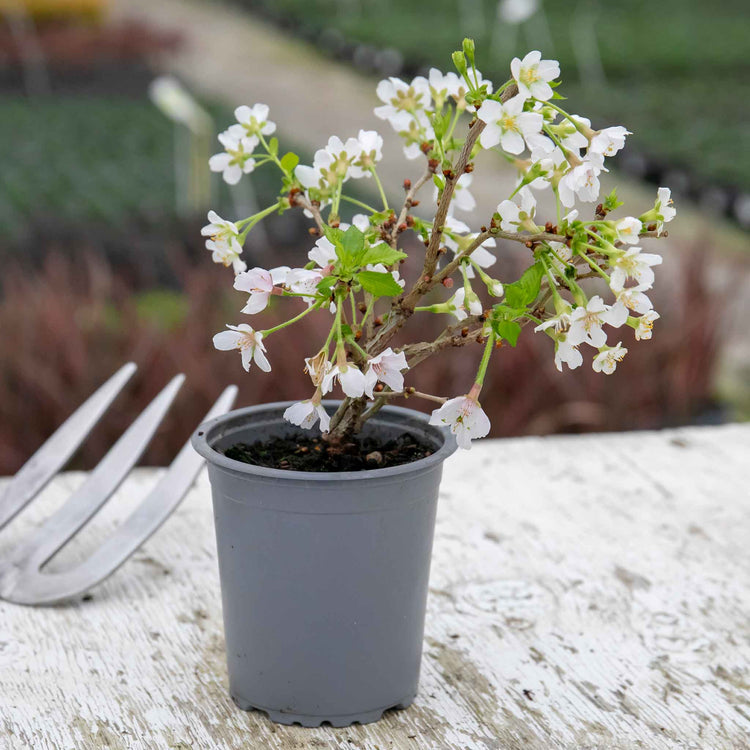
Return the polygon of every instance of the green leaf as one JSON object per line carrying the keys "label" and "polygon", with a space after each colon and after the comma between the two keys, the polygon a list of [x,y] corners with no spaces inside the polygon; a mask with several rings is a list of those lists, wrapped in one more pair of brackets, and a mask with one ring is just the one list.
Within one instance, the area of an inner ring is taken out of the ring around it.
{"label": "green leaf", "polygon": [[492,327],[496,335],[502,339],[506,340],[511,346],[515,347],[521,331],[521,326],[516,322],[511,320],[493,319],[492,322]]}
{"label": "green leaf", "polygon": [[625,204],[617,199],[616,189],[613,189],[610,194],[606,196],[603,202],[603,207],[609,212]]}
{"label": "green leaf", "polygon": [[328,294],[331,289],[338,281],[338,277],[333,275],[323,277],[318,283],[316,289],[320,292],[324,294]]}
{"label": "green leaf", "polygon": [[393,249],[386,242],[381,242],[368,248],[360,260],[360,266],[382,263],[386,266],[390,266],[407,257],[405,253]]}
{"label": "green leaf", "polygon": [[345,232],[340,235],[340,244],[336,243],[337,256],[345,269],[350,270],[360,265],[360,258],[363,254],[365,242],[365,236],[356,226],[350,226]]}
{"label": "green leaf", "polygon": [[539,261],[527,269],[518,281],[511,284],[505,285],[505,297],[507,304],[511,307],[518,308],[525,307],[535,301],[539,293],[541,284],[541,280],[544,274],[544,265]]}
{"label": "green leaf", "polygon": [[281,158],[280,163],[283,170],[288,173],[291,173],[299,163],[300,159],[298,155],[292,152],[288,152]]}
{"label": "green leaf", "polygon": [[277,137],[273,137],[269,142],[269,152],[274,156],[278,154],[279,141]]}
{"label": "green leaf", "polygon": [[386,273],[370,271],[364,271],[355,275],[358,281],[366,291],[372,294],[376,297],[401,295],[402,289],[390,273]]}
{"label": "green leaf", "polygon": [[439,176],[437,174],[433,174],[433,182],[440,192],[444,189],[445,184],[443,179]]}

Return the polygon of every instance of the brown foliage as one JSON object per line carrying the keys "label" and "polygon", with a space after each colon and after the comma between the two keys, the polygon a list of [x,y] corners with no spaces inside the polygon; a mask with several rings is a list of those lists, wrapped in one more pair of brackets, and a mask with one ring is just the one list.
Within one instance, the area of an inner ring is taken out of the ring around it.
{"label": "brown foliage", "polygon": [[[316,314],[275,335],[268,354],[274,369],[268,375],[254,368],[246,374],[237,355],[213,350],[211,338],[227,322],[243,322],[238,312],[243,297],[230,289],[228,272],[207,261],[196,266],[182,261],[178,271],[186,313],[169,322],[169,316],[147,312],[140,298],[107,263],[93,256],[79,261],[53,254],[33,273],[6,263],[0,288],[0,474],[12,474],[75,408],[127,359],[137,362],[139,371],[81,450],[75,465],[90,468],[173,374],[184,372],[188,378],[168,418],[146,454],[146,463],[167,464],[226,384],[240,385],[239,406],[305,397],[312,391],[302,361],[326,335],[326,319]],[[722,298],[709,293],[705,284],[705,255],[690,253],[686,257],[674,298],[657,301],[663,316],[656,324],[654,339],[632,346],[632,329],[622,329],[622,341],[631,350],[612,377],[593,373],[588,360],[578,371],[561,375],[554,369],[552,341],[525,329],[516,350],[504,348],[493,357],[481,400],[492,421],[494,436],[655,427],[692,421],[712,404],[712,387],[720,345]],[[479,350],[450,351],[416,367],[409,383],[426,392],[454,395],[471,385]],[[278,308],[263,320],[266,327],[287,311]],[[407,405],[426,410],[430,404],[412,399]]]}

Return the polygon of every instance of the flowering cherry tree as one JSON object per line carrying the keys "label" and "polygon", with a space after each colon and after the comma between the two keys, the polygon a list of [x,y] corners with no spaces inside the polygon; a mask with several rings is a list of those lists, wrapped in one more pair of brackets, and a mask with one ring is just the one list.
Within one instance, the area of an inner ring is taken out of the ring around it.
{"label": "flowering cherry tree", "polygon": [[[632,328],[634,340],[650,339],[657,315],[648,297],[661,256],[641,251],[640,241],[660,236],[675,214],[668,188],[659,188],[654,206],[636,216],[610,216],[623,205],[614,193],[601,197],[599,177],[607,159],[623,148],[629,131],[620,126],[595,130],[588,119],[558,107],[559,64],[534,51],[510,63],[511,78],[496,87],[476,70],[472,40],[452,56],[457,73],[434,70],[409,82],[392,77],[378,84],[376,116],[386,122],[403,138],[405,158],[424,162],[420,177],[404,181],[405,199],[393,207],[377,175],[384,139],[373,129],[343,140],[335,135],[314,156],[312,165],[301,165],[295,153],[281,153],[267,105],[237,108],[236,123],[218,137],[225,150],[211,158],[210,167],[231,184],[268,163],[280,172],[282,186],[278,202],[251,216],[232,223],[211,212],[204,233],[214,261],[234,269],[234,288],[248,295],[241,312],[252,321],[229,326],[213,338],[216,349],[238,349],[245,369],[271,370],[274,348],[265,344],[275,333],[314,313],[328,317],[331,326],[325,341],[304,360],[312,385],[307,398],[286,409],[285,419],[308,430],[317,424],[332,444],[349,438],[391,398],[414,395],[440,404],[430,422],[448,426],[464,449],[491,430],[479,400],[491,355],[504,342],[514,347],[524,325],[550,338],[557,370],[579,368],[588,349],[594,371],[611,374],[627,353],[623,328]],[[315,243],[308,251],[305,266],[248,269],[240,256],[248,232],[267,215],[301,209],[310,220]],[[481,346],[476,377],[463,394],[449,399],[419,392],[404,383],[405,373],[422,361],[450,347],[474,345]],[[485,149],[498,150],[519,173],[514,191],[507,197],[498,196],[497,211],[474,229],[453,213],[471,214],[477,204],[470,190],[475,158]],[[530,266],[512,282],[492,276],[499,240],[522,242],[530,251]],[[395,340],[404,325],[414,315],[446,315],[449,322],[435,340],[404,343]],[[399,268],[407,256],[399,246],[405,232],[414,232],[423,242],[420,273],[413,279],[401,279]],[[264,329],[254,322],[274,296],[287,298],[293,314],[286,322]],[[379,194],[383,208],[372,207],[347,194],[348,182],[370,179]],[[436,208],[428,219],[413,212],[419,191],[429,183]],[[556,218],[544,221],[537,214],[537,194],[551,190],[557,207]],[[346,398],[331,417],[321,406],[321,398],[339,387]],[[607,294],[586,294],[586,278],[604,280]],[[348,225],[340,220],[344,202],[359,210]],[[437,292],[456,286],[445,301],[434,301]]]}

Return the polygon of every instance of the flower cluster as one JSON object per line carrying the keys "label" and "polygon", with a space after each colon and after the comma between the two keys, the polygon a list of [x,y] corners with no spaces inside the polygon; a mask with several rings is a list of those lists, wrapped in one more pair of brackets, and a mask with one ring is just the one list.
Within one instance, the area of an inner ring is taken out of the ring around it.
{"label": "flower cluster", "polygon": [[[575,369],[584,362],[584,346],[592,348],[592,369],[610,375],[627,354],[621,330],[632,327],[634,340],[649,339],[658,316],[648,296],[662,257],[642,250],[644,240],[664,235],[664,225],[676,216],[669,189],[660,187],[653,207],[637,215],[614,215],[622,204],[614,191],[602,196],[600,180],[608,160],[622,149],[630,132],[621,125],[595,129],[587,117],[566,112],[558,103],[559,64],[534,51],[511,62],[508,80],[497,86],[485,79],[475,66],[473,41],[467,40],[453,57],[456,73],[433,70],[408,82],[394,77],[378,83],[376,117],[387,121],[403,140],[406,159],[423,159],[423,175],[403,183],[406,194],[401,206],[392,206],[377,173],[384,141],[375,130],[364,130],[345,140],[333,135],[307,166],[293,153],[280,154],[277,138],[265,139],[276,131],[265,104],[236,109],[236,123],[218,137],[224,148],[209,164],[231,184],[268,162],[281,172],[282,188],[276,203],[238,222],[226,221],[212,211],[203,232],[214,261],[233,268],[235,289],[247,295],[241,314],[253,316],[265,311],[274,295],[299,305],[290,319],[269,329],[233,324],[213,338],[217,349],[239,349],[245,369],[271,370],[264,342],[279,331],[316,312],[329,317],[329,333],[322,345],[304,360],[313,393],[286,409],[285,419],[307,430],[317,425],[330,441],[343,440],[392,398],[415,396],[438,402],[430,422],[450,428],[463,448],[490,432],[490,423],[479,402],[490,358],[502,341],[513,347],[525,324],[553,339],[555,366]],[[299,267],[248,268],[240,257],[247,233],[266,215],[300,208],[313,223],[314,242],[304,250],[306,262]],[[404,374],[425,359],[449,347],[479,342],[483,348],[475,379],[464,395],[448,399],[405,387]],[[478,232],[467,221],[478,205],[470,190],[475,160],[486,150],[498,150],[518,172],[513,193],[499,197],[494,215],[485,217]],[[502,281],[491,274],[501,241],[522,243],[531,250],[531,262],[519,279]],[[418,314],[448,315],[448,326],[435,340],[397,344],[394,338],[408,318]],[[400,266],[408,257],[400,246],[403,233],[414,232],[425,243],[419,271],[411,281],[402,277]],[[376,207],[348,194],[347,182],[366,178],[375,186],[383,207]],[[418,191],[431,182],[434,216],[416,215]],[[347,398],[332,415],[321,400],[338,387]],[[537,198],[544,192],[554,200],[556,215],[543,217]],[[348,203],[359,211],[344,223],[339,212]],[[454,286],[459,283],[441,302],[434,293]],[[584,289],[589,278],[595,287],[590,295]]]}

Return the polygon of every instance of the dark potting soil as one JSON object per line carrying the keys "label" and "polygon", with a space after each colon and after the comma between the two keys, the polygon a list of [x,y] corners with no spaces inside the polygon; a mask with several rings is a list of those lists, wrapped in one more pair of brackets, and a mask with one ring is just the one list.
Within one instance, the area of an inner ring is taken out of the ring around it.
{"label": "dark potting soil", "polygon": [[372,438],[354,439],[349,443],[339,446],[331,446],[321,438],[274,438],[268,441],[249,444],[237,443],[225,450],[225,455],[232,459],[259,466],[285,470],[316,472],[358,471],[396,466],[412,462],[433,454],[432,446],[422,443],[413,435],[406,433],[383,444]]}

